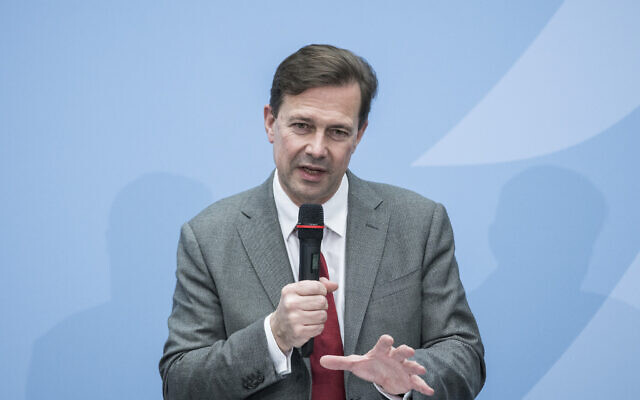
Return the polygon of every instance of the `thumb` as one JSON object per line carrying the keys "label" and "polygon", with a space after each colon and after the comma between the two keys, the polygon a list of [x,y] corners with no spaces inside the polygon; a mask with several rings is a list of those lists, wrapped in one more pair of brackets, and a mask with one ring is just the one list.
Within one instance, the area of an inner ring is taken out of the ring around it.
{"label": "thumb", "polygon": [[351,356],[350,357],[330,355],[325,355],[320,358],[320,365],[326,369],[339,370],[350,370],[353,364],[353,360]]}
{"label": "thumb", "polygon": [[324,277],[321,277],[319,280],[325,287],[327,291],[327,293],[331,293],[338,289],[338,283],[331,281]]}

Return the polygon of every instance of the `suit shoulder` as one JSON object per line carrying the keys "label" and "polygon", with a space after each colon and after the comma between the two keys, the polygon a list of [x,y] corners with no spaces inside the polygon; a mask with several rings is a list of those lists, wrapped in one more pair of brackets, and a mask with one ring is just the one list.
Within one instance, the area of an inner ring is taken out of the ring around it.
{"label": "suit shoulder", "polygon": [[200,231],[204,229],[212,229],[212,227],[221,226],[224,230],[231,224],[233,224],[239,213],[243,204],[258,193],[261,187],[259,186],[219,200],[208,206],[187,222],[194,231]]}
{"label": "suit shoulder", "polygon": [[401,241],[405,241],[407,232],[420,232],[436,235],[433,237],[440,237],[444,234],[453,241],[453,234],[448,214],[445,208],[442,204],[410,190],[392,185],[380,183],[360,181],[371,189],[369,194],[377,198],[376,202],[381,202],[376,206],[390,214],[390,231],[394,235],[402,237]]}
{"label": "suit shoulder", "polygon": [[403,212],[414,209],[430,210],[431,211],[438,207],[442,207],[442,205],[431,199],[411,190],[403,188],[390,184],[366,181],[362,181],[367,185],[387,203],[396,210]]}

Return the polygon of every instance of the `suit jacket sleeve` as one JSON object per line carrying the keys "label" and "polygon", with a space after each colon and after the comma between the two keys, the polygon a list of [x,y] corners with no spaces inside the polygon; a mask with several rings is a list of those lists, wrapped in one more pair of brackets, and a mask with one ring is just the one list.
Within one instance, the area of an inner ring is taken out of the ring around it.
{"label": "suit jacket sleeve", "polygon": [[423,264],[422,291],[422,349],[416,350],[415,359],[425,367],[427,371],[425,378],[428,384],[434,388],[436,394],[432,397],[427,397],[415,392],[412,398],[445,399],[473,399],[484,385],[485,376],[484,351],[477,325],[468,305],[463,287],[460,281],[457,263],[454,254],[454,242],[452,228],[445,209],[441,204],[437,204],[433,214],[426,246]]}
{"label": "suit jacket sleeve", "polygon": [[227,337],[220,300],[215,282],[205,262],[200,246],[192,229],[188,223],[182,227],[177,256],[177,281],[173,299],[173,309],[168,321],[169,335],[160,364],[160,370],[163,382],[163,391],[165,399],[238,399],[247,397],[281,379],[276,373],[268,351],[263,325],[263,319],[259,319],[242,329],[235,331]]}

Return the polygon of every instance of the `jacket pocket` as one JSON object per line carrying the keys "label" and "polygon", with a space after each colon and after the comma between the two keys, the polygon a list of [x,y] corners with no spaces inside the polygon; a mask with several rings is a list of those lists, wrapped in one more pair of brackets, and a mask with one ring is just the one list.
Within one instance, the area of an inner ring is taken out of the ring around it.
{"label": "jacket pocket", "polygon": [[412,287],[421,285],[421,270],[419,267],[404,275],[389,281],[376,282],[371,295],[371,302],[376,301],[397,293],[402,292]]}

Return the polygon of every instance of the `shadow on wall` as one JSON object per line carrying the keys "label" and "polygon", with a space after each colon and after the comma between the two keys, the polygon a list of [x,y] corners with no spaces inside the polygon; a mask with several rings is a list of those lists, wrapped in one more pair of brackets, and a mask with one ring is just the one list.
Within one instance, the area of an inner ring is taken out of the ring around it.
{"label": "shadow on wall", "polygon": [[489,232],[490,245],[498,263],[498,269],[480,287],[469,296],[479,324],[486,351],[487,381],[479,399],[521,399],[553,365],[584,328],[604,301],[604,297],[583,292],[579,289],[587,272],[595,241],[602,227],[606,212],[605,197],[584,177],[567,169],[545,166],[531,168],[517,175],[504,186],[499,200],[496,218]]}
{"label": "shadow on wall", "polygon": [[163,395],[157,366],[168,332],[166,323],[171,307],[171,296],[175,282],[175,254],[180,226],[211,201],[211,194],[201,183],[174,175],[156,173],[144,176],[127,185],[117,196],[111,208],[107,238],[111,267],[111,301],[71,316],[61,322],[37,341],[34,347],[27,383],[27,399],[159,399]]}

